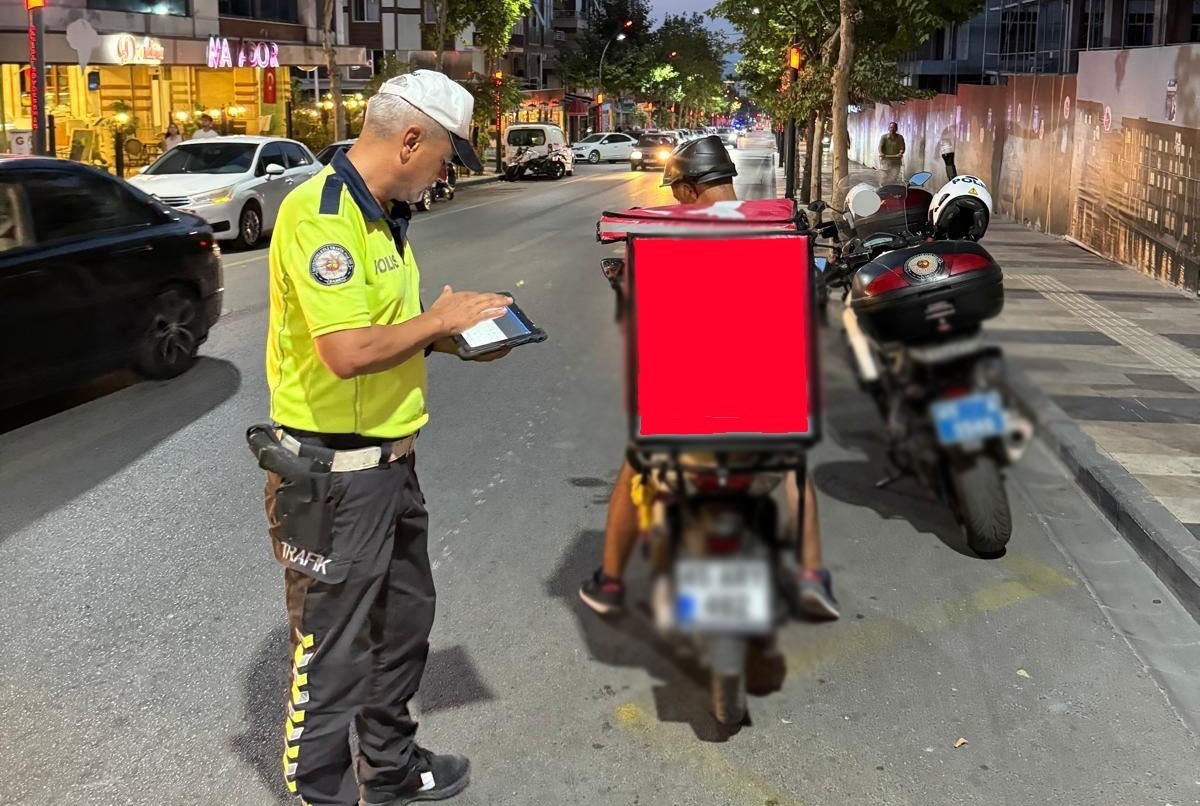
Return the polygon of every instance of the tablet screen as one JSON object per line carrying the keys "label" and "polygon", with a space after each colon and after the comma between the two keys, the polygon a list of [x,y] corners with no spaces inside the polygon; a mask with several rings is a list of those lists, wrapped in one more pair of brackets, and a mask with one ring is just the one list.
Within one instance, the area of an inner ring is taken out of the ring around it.
{"label": "tablet screen", "polygon": [[505,314],[500,318],[483,322],[465,331],[461,335],[469,348],[475,349],[516,337],[528,334],[530,331],[510,309],[506,308]]}

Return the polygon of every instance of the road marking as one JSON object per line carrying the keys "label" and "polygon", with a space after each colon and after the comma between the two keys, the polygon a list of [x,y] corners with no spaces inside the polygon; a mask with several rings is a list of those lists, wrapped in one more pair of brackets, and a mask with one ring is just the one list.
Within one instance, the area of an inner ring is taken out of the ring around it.
{"label": "road marking", "polygon": [[669,757],[673,763],[683,763],[696,768],[703,787],[709,791],[720,791],[730,802],[752,806],[804,806],[804,803],[747,773],[744,766],[730,759],[710,744],[698,741],[689,735],[684,736],[682,726],[672,728],[661,722],[640,705],[631,702],[618,706],[614,718],[623,729],[642,735],[651,741],[650,746],[653,750]]}
{"label": "road marking", "polygon": [[786,653],[788,678],[798,674],[810,675],[818,669],[863,658],[895,643],[952,626],[967,623],[978,617],[1011,607],[1031,599],[1047,595],[1076,584],[1052,567],[1027,558],[1010,555],[999,562],[1014,572],[1018,578],[980,589],[961,599],[926,606],[906,619],[881,618],[864,624],[847,623],[846,627],[818,633],[803,631],[803,644]]}
{"label": "road marking", "polygon": [[[1055,568],[1025,557],[1010,555],[1000,561],[1016,578],[986,587],[960,599],[927,605],[908,619],[881,618],[863,625],[852,622],[845,623],[844,628],[825,631],[802,630],[804,645],[786,654],[789,678],[798,673],[811,674],[821,667],[865,660],[879,651],[906,639],[917,639],[930,632],[970,622],[977,618],[1077,585]],[[652,751],[699,767],[704,786],[723,791],[732,802],[760,806],[765,802],[782,806],[803,806],[800,802],[752,776],[740,765],[709,744],[699,742],[657,719],[654,714],[634,701],[616,707],[614,719],[622,729],[645,736]]]}
{"label": "road marking", "polygon": [[521,251],[545,240],[553,236],[560,235],[560,231],[549,231],[530,239],[526,240],[511,247],[506,251],[510,253]]}
{"label": "road marking", "polygon": [[1200,360],[1187,349],[1132,322],[1087,297],[1085,292],[1076,291],[1055,278],[1045,275],[1016,275],[1013,279],[1023,282],[1085,323],[1189,384],[1200,391]]}
{"label": "road marking", "polygon": [[234,261],[227,260],[222,256],[222,264],[223,268],[232,268],[252,263],[258,260],[266,259],[269,253],[264,252]]}

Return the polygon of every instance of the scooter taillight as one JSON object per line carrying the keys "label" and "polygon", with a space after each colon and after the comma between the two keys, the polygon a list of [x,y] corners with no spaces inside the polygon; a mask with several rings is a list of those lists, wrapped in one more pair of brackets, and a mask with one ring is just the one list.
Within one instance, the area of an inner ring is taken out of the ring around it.
{"label": "scooter taillight", "polygon": [[995,264],[987,256],[973,253],[957,253],[943,256],[948,268],[948,274],[954,276],[989,268]]}
{"label": "scooter taillight", "polygon": [[870,282],[865,288],[867,296],[875,296],[912,285],[901,265],[893,268]]}
{"label": "scooter taillight", "polygon": [[724,485],[716,474],[708,473],[689,474],[689,482],[697,494],[731,494],[744,493],[749,490],[755,479],[754,474],[738,474],[726,476]]}
{"label": "scooter taillight", "polygon": [[740,536],[726,536],[713,534],[708,536],[707,541],[708,554],[711,556],[724,556],[739,553],[741,546],[741,540]]}
{"label": "scooter taillight", "polygon": [[[940,253],[936,255],[920,254],[912,256],[875,278],[865,287],[866,296],[877,296],[894,290],[916,286],[953,276],[957,276],[994,267],[994,263],[987,255],[973,252],[957,252],[953,253]],[[925,263],[935,263],[939,258],[942,265],[934,269]],[[905,268],[910,264],[914,264],[911,271]],[[886,256],[879,261],[886,261]]]}

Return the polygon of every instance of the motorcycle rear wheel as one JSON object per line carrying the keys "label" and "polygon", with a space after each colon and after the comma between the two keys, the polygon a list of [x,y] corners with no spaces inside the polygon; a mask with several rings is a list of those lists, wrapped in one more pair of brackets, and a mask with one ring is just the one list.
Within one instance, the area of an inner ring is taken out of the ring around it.
{"label": "motorcycle rear wheel", "polygon": [[952,468],[950,473],[958,504],[959,519],[963,525],[970,548],[980,556],[993,557],[1002,554],[1011,536],[1012,528],[1011,512],[1003,477],[995,459],[989,455],[977,455],[967,463]]}
{"label": "motorcycle rear wheel", "polygon": [[722,675],[714,671],[710,677],[711,691],[711,707],[713,715],[719,724],[728,728],[736,727],[744,721],[747,712],[746,695],[746,683],[744,675]]}

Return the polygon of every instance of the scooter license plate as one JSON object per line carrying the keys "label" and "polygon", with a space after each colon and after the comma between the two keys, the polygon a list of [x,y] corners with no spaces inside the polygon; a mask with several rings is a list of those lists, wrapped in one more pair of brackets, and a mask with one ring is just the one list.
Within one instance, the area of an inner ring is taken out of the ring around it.
{"label": "scooter license plate", "polygon": [[931,405],[931,412],[936,428],[939,442],[945,445],[976,441],[1002,435],[1006,428],[1005,413],[999,392],[992,391],[953,399],[936,401]]}
{"label": "scooter license plate", "polygon": [[727,560],[678,560],[675,566],[676,622],[681,630],[695,632],[768,632],[771,626],[770,570],[766,560],[731,559]]}

